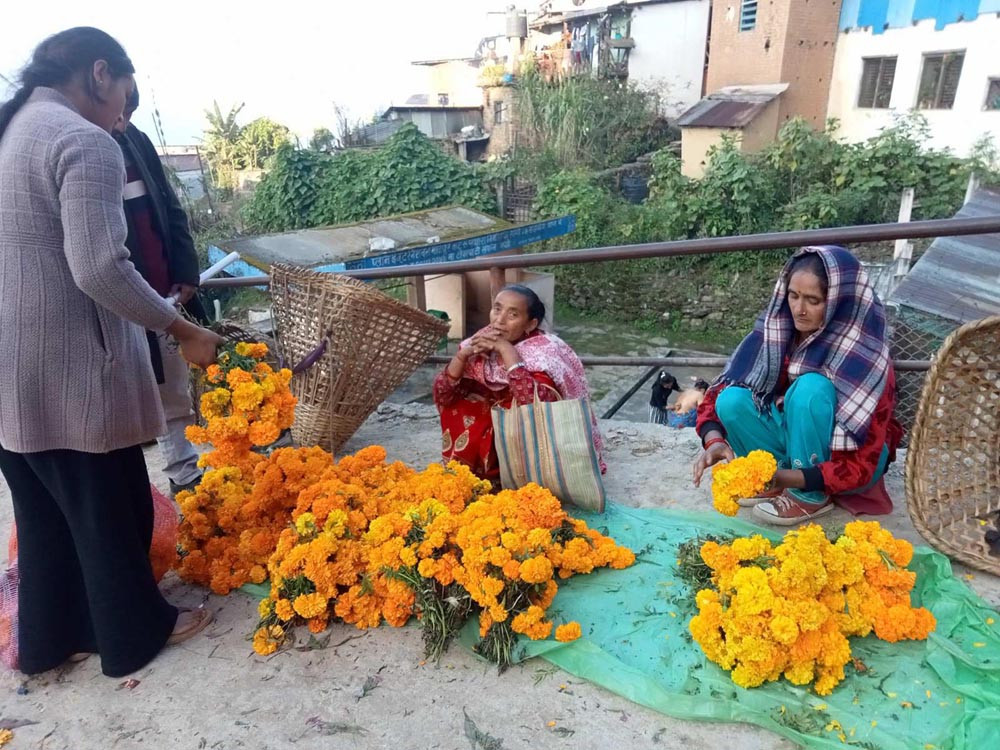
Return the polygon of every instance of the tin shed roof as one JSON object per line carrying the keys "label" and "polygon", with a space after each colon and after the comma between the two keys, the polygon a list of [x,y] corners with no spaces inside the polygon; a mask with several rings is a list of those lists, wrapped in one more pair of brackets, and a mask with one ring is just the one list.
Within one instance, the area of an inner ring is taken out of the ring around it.
{"label": "tin shed roof", "polygon": [[[889,302],[960,323],[976,320],[992,315],[1000,314],[1000,233],[959,237],[942,237],[935,240],[889,297]],[[1000,215],[1000,188],[976,190],[968,203],[956,214],[956,218],[969,218]]]}
{"label": "tin shed roof", "polygon": [[768,84],[761,85],[725,87],[703,99],[682,115],[678,121],[679,127],[734,128],[742,128],[748,125],[768,104],[779,96],[788,88],[788,84]]}

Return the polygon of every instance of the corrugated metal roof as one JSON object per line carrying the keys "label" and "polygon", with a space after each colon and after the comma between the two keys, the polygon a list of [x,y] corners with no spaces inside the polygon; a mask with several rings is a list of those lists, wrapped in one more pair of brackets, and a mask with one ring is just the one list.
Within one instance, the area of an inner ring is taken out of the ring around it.
{"label": "corrugated metal roof", "polygon": [[[961,323],[979,319],[1000,313],[1000,234],[937,238],[889,297],[889,302]],[[957,213],[955,217],[969,218],[1000,215],[1000,190],[980,189],[974,193],[970,201]]]}
{"label": "corrugated metal roof", "polygon": [[703,99],[683,114],[678,121],[679,127],[736,128],[744,128],[771,102],[787,89],[788,84],[768,84],[766,85],[725,87]]}
{"label": "corrugated metal roof", "polygon": [[198,154],[168,154],[160,156],[161,162],[172,169],[176,172],[184,172],[199,171],[202,167],[200,158]]}
{"label": "corrugated metal roof", "polygon": [[742,128],[749,124],[768,104],[760,103],[703,99],[682,115],[677,122],[680,127],[691,127]]}

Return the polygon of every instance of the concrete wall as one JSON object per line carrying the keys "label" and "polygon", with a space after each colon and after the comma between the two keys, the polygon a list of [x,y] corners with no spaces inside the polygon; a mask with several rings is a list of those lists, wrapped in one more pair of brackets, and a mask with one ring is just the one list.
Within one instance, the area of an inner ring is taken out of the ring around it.
{"label": "concrete wall", "polygon": [[[514,145],[514,124],[515,106],[513,102],[515,93],[513,87],[496,86],[482,88],[483,104],[483,128],[490,136],[487,151],[488,156],[501,156],[510,152]],[[503,121],[498,124],[495,120],[495,105],[498,101],[501,105],[503,110]]]}
{"label": "concrete wall", "polygon": [[631,36],[636,43],[629,56],[629,80],[660,95],[663,114],[672,117],[677,117],[701,99],[705,64],[706,42],[711,0],[685,0],[680,2],[639,6],[632,8]]}
{"label": "concrete wall", "polygon": [[[973,143],[984,133],[990,133],[1000,142],[1000,111],[984,111],[989,78],[1000,78],[1000,16],[981,15],[973,21],[950,24],[937,31],[933,18],[902,28],[891,28],[875,35],[871,28],[855,29],[841,34],[837,49],[832,86],[829,99],[829,115],[840,120],[839,135],[851,141],[865,140],[893,123],[894,116],[912,109],[916,104],[924,53],[965,49],[965,57],[954,106],[951,110],[921,110],[931,128],[931,146],[952,148],[958,154],[965,155]],[[862,109],[857,106],[864,57],[898,56],[889,109]]]}
{"label": "concrete wall", "polygon": [[477,64],[459,60],[451,60],[432,65],[422,65],[426,72],[424,90],[431,98],[430,104],[436,103],[438,94],[447,94],[451,106],[475,106],[479,98],[478,80],[479,70]]}
{"label": "concrete wall", "polygon": [[700,178],[704,175],[709,150],[721,144],[724,137],[728,136],[735,139],[741,144],[743,135],[739,129],[714,128],[682,128],[682,173],[686,176],[692,178]]}
{"label": "concrete wall", "polygon": [[757,151],[774,142],[781,124],[781,96],[773,101],[747,126],[743,129],[742,150],[749,153]]}
{"label": "concrete wall", "polygon": [[780,99],[771,102],[750,124],[743,129],[689,127],[682,129],[682,174],[692,178],[699,178],[703,176],[706,168],[709,150],[722,144],[723,139],[728,136],[736,141],[741,151],[748,153],[758,151],[774,141],[779,127]]}
{"label": "concrete wall", "polygon": [[841,5],[841,0],[777,0],[759,3],[755,29],[740,32],[740,0],[713,0],[713,9],[707,91],[711,93],[725,86],[776,83],[789,83],[789,88],[780,98],[779,123],[800,115],[816,127],[822,127],[825,121]]}

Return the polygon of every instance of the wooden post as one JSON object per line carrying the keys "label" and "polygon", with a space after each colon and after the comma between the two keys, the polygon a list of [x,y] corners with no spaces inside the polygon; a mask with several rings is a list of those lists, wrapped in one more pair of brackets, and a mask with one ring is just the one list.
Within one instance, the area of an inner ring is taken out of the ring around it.
{"label": "wooden post", "polygon": [[506,272],[504,268],[492,267],[489,270],[490,278],[491,300],[496,297],[496,296],[506,284]]}
{"label": "wooden post", "polygon": [[[894,249],[895,271],[895,281],[897,282],[908,273],[912,256],[913,244],[907,239],[896,240]],[[913,188],[907,188],[902,192],[898,222],[903,223],[909,223],[911,217],[915,194]]]}
{"label": "wooden post", "polygon": [[427,312],[425,280],[423,276],[408,277],[407,294],[407,300],[408,304],[421,310]]}

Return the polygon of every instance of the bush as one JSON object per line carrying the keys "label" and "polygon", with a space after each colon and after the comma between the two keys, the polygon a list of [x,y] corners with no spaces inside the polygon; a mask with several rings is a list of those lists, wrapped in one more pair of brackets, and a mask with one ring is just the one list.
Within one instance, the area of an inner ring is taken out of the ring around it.
{"label": "bush", "polygon": [[374,151],[349,150],[332,156],[314,151],[284,147],[275,155],[273,167],[263,179],[244,213],[248,229],[254,232],[272,232],[352,222],[455,204],[485,211],[496,211],[495,197],[473,167],[443,153],[411,123],[398,130],[382,149]]}

